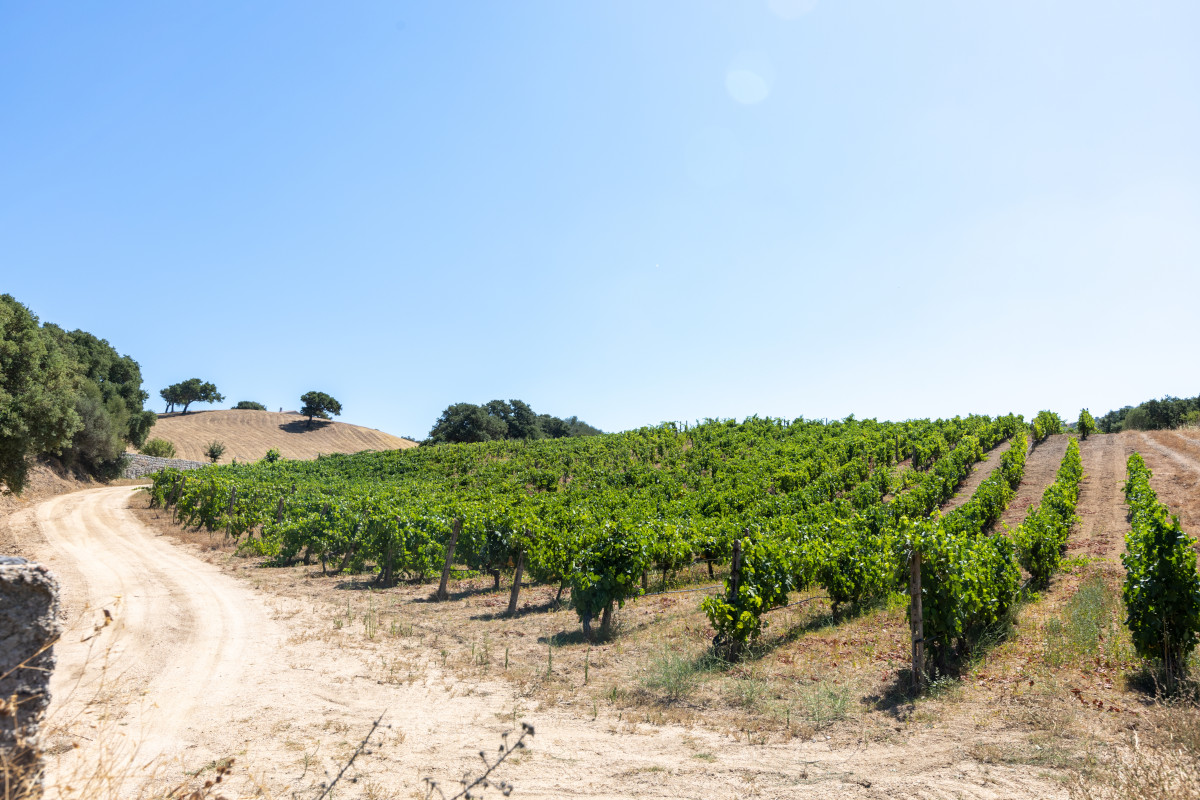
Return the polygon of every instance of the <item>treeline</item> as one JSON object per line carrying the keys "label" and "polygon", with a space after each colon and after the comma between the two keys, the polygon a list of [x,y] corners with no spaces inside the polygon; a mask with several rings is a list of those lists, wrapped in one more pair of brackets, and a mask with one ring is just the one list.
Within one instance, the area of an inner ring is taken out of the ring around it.
{"label": "treeline", "polygon": [[563,419],[547,414],[538,414],[525,402],[513,399],[508,401],[494,400],[482,405],[459,403],[447,407],[431,430],[424,444],[485,442],[490,441],[552,439],[596,435],[604,432],[573,416]]}
{"label": "treeline", "polygon": [[1183,426],[1200,424],[1200,396],[1191,398],[1180,398],[1166,396],[1161,399],[1152,399],[1135,406],[1128,406],[1108,412],[1097,420],[1100,430],[1106,433],[1115,433],[1124,430],[1148,430],[1171,429]]}
{"label": "treeline", "polygon": [[10,491],[19,492],[25,487],[28,468],[27,456],[45,454],[60,456],[66,465],[81,468],[101,477],[114,477],[119,471],[126,442],[140,447],[156,420],[155,413],[142,409],[148,395],[142,388],[140,365],[130,357],[119,354],[108,342],[82,330],[67,331],[52,323],[41,324],[29,309],[9,295],[0,295],[0,480]]}

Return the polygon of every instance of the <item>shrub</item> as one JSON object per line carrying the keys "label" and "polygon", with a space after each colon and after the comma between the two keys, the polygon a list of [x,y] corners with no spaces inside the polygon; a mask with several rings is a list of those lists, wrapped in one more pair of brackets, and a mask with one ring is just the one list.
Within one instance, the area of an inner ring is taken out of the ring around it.
{"label": "shrub", "polygon": [[234,407],[235,410],[267,410],[263,404],[253,401],[239,401]]}
{"label": "shrub", "polygon": [[212,463],[216,463],[226,450],[226,446],[221,442],[214,440],[208,444],[204,452],[205,456],[209,458]]}
{"label": "shrub", "polygon": [[1121,556],[1127,572],[1122,594],[1128,611],[1127,623],[1131,631],[1136,652],[1142,657],[1161,659],[1169,688],[1183,675],[1188,655],[1200,639],[1200,577],[1197,573],[1197,559],[1192,540],[1182,531],[1177,517],[1170,515],[1169,510],[1159,502],[1149,483],[1151,473],[1137,452],[1129,457],[1125,494],[1130,510],[1132,526],[1126,537],[1126,553]]}
{"label": "shrub", "polygon": [[264,460],[269,463],[277,463],[282,457],[280,451],[275,448],[271,448],[265,453]]}
{"label": "shrub", "polygon": [[153,438],[145,442],[139,451],[144,455],[162,458],[176,458],[176,449],[171,441],[161,438]]}
{"label": "shrub", "polygon": [[1087,408],[1081,410],[1079,418],[1076,427],[1081,439],[1085,439],[1092,433],[1097,432],[1097,424]]}

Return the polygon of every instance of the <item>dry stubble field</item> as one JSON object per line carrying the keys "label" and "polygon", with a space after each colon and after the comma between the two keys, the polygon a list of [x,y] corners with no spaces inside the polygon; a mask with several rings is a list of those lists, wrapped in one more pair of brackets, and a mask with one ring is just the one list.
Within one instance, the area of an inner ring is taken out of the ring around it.
{"label": "dry stubble field", "polygon": [[314,420],[310,430],[307,417],[293,412],[276,412],[252,410],[210,410],[160,415],[149,435],[153,438],[163,438],[175,445],[177,458],[207,462],[204,452],[210,442],[218,440],[227,446],[219,463],[254,461],[263,458],[268,449],[275,448],[287,459],[312,459],[323,453],[354,453],[366,450],[388,450],[415,447],[415,442],[373,429],[336,421]]}

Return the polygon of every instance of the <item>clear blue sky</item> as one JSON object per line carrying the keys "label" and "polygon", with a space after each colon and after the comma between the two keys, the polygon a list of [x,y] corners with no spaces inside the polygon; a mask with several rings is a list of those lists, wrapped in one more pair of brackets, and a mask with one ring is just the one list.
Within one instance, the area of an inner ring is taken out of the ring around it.
{"label": "clear blue sky", "polygon": [[1154,396],[1200,394],[1195,347],[1200,335],[1200,4],[1189,2],[856,2],[824,0],[358,3],[0,3],[0,286],[48,321],[97,333],[140,362],[156,409],[158,388],[192,376],[214,381],[228,398],[296,408],[301,392],[319,388],[343,401],[343,420],[422,437],[448,403],[519,397],[541,412],[578,416],[606,430],[709,416],[906,417],[1053,409],[1073,419],[1081,405],[1098,412]]}

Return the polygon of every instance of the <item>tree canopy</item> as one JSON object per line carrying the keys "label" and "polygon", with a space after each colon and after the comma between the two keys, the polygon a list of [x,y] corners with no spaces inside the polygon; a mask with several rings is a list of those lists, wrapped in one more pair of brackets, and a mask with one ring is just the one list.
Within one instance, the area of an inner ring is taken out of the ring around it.
{"label": "tree canopy", "polygon": [[190,405],[195,402],[208,403],[216,403],[224,400],[224,396],[218,392],[214,384],[210,382],[203,382],[198,378],[193,378],[167,387],[160,391],[160,395],[167,404],[167,411],[171,412],[175,405],[183,404],[182,413],[186,414]]}
{"label": "tree canopy", "polygon": [[147,398],[138,362],[120,354],[106,341],[81,330],[68,332],[54,324],[39,325],[37,317],[10,295],[0,296],[0,479],[9,490],[20,493],[27,480],[27,456],[37,454],[61,455],[67,463],[79,465],[105,477],[116,474],[126,443],[141,446],[157,417],[141,407]]}
{"label": "tree canopy", "polygon": [[572,416],[564,420],[547,414],[538,415],[526,402],[513,399],[508,401],[494,400],[480,406],[469,403],[457,403],[446,408],[433,427],[427,440],[428,444],[478,442],[511,439],[534,439],[594,435],[603,432]]}
{"label": "tree canopy", "polygon": [[302,407],[300,413],[309,417],[307,427],[311,428],[314,417],[324,419],[329,419],[329,414],[340,415],[342,408],[338,401],[324,392],[310,391],[301,396]]}

